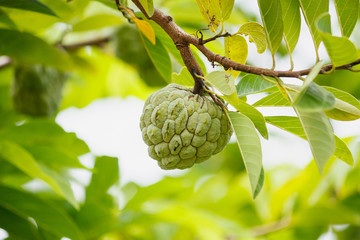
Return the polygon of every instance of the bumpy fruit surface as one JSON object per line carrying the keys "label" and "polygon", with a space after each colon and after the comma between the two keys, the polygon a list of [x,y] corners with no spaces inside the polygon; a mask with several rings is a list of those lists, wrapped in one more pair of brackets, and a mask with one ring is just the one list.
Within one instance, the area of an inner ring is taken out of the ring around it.
{"label": "bumpy fruit surface", "polygon": [[158,161],[159,166],[164,169],[183,169],[191,167],[196,163],[202,162],[208,159],[213,155],[223,150],[230,138],[232,133],[230,123],[221,107],[214,103],[210,96],[201,96],[197,94],[193,94],[191,90],[176,84],[169,84],[168,86],[150,95],[146,101],[140,121],[140,126],[144,142],[149,146],[148,149],[149,156]]}
{"label": "bumpy fruit surface", "polygon": [[61,99],[63,86],[68,76],[66,73],[63,73],[53,68],[40,65],[16,65],[14,73],[14,77],[11,91],[14,108],[19,112],[33,116],[51,116],[55,114],[58,109]]}

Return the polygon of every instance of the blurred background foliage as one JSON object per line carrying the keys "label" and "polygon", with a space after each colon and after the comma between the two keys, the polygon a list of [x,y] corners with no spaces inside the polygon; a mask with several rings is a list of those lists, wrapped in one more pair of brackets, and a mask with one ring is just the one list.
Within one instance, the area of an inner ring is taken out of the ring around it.
{"label": "blurred background foliage", "polygon": [[[91,1],[87,0],[41,0],[36,4],[25,7],[5,7],[10,1],[2,0],[0,4],[0,54],[11,57],[12,64],[3,64],[0,70],[0,229],[5,230],[9,240],[64,239],[204,239],[208,240],[225,239],[318,239],[326,233],[330,233],[338,239],[360,239],[360,186],[359,143],[356,136],[346,139],[353,152],[356,164],[352,169],[339,160],[331,159],[321,177],[313,161],[304,170],[293,166],[289,155],[289,164],[266,170],[264,187],[256,200],[252,200],[246,173],[236,144],[232,143],[210,161],[196,166],[177,177],[166,177],[151,186],[142,186],[133,182],[123,183],[119,174],[118,158],[92,155],[85,142],[72,133],[66,132],[54,121],[56,116],[41,117],[33,115],[50,115],[30,112],[31,116],[16,112],[14,108],[21,111],[15,100],[14,76],[18,76],[21,66],[42,70],[49,74],[53,71],[67,78],[63,88],[57,87],[47,94],[48,89],[38,77],[33,77],[33,90],[39,91],[39,96],[49,94],[53,96],[62,92],[62,101],[44,98],[35,100],[24,97],[23,101],[57,102],[43,107],[52,112],[73,106],[83,108],[96,99],[112,96],[123,97],[134,96],[144,100],[150,93],[171,82],[173,72],[180,72],[183,64],[178,53],[170,40],[160,28],[154,27],[159,43],[156,50],[146,48],[146,40],[115,8],[114,0]],[[191,34],[206,27],[194,0],[156,0],[155,5],[170,14],[178,24]],[[338,71],[330,76],[319,76],[317,82],[347,91],[360,99],[360,75],[347,71]],[[245,5],[236,4],[228,24],[229,30],[246,22],[259,20]],[[94,162],[94,167],[85,167],[79,159],[84,154],[91,155]],[[208,45],[215,52],[222,53],[222,43],[214,42]],[[84,184],[79,173],[87,172],[92,178]],[[74,188],[81,192],[79,200],[75,198]],[[286,51],[280,52],[278,58],[287,57]],[[5,63],[9,59],[2,56],[1,61]],[[359,44],[359,36],[355,35],[355,42]],[[195,52],[200,64],[206,68]]]}

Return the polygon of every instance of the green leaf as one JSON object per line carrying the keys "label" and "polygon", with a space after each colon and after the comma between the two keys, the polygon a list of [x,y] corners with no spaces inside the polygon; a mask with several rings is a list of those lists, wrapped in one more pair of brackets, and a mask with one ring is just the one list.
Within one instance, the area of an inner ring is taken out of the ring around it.
{"label": "green leaf", "polygon": [[233,0],[218,0],[221,7],[221,8],[222,17],[223,21],[226,21],[230,16],[232,12],[234,4],[235,1]]}
{"label": "green leaf", "polygon": [[233,128],[242,157],[245,166],[247,171],[250,182],[252,193],[254,199],[259,192],[261,187],[261,183],[262,169],[262,160],[261,145],[259,137],[251,120],[244,115],[240,113],[234,112],[228,112],[229,119]]}
{"label": "green leaf", "polygon": [[301,95],[304,88],[305,89],[310,86],[310,84],[315,78],[319,73],[322,67],[323,63],[324,62],[319,62],[313,66],[310,72],[307,76],[305,80],[302,88],[300,92]]}
{"label": "green leaf", "polygon": [[40,179],[49,184],[52,189],[61,196],[68,200],[74,207],[78,208],[78,204],[75,199],[69,183],[65,179],[60,177],[56,173],[45,167],[38,164],[31,154],[22,148],[18,145],[10,141],[0,141],[0,157],[13,165],[31,177]]}
{"label": "green leaf", "polygon": [[[76,200],[70,184],[68,179],[64,176],[63,176],[47,167],[46,166],[39,163],[38,164],[38,165],[43,173],[52,178],[54,183],[51,185],[52,184],[48,183],[52,188],[56,192],[66,200],[77,210],[79,209],[79,204]],[[58,191],[55,190],[53,186],[54,186],[57,185],[59,189]],[[28,172],[27,175],[31,176]]]}
{"label": "green leaf", "polygon": [[76,137],[75,133],[70,133],[66,132],[58,125],[54,121],[41,119],[28,121],[21,125],[9,127],[0,132],[0,139],[6,139],[16,143],[20,145],[29,146],[36,146],[34,145],[43,146],[50,146],[55,147],[62,152],[70,156],[78,158],[78,156],[89,152],[89,149],[85,142],[81,140]]}
{"label": "green leaf", "polygon": [[306,111],[310,111],[327,110],[333,108],[335,103],[335,97],[329,92],[317,85],[313,83],[313,81],[320,71],[322,67],[322,62],[318,62],[312,69],[310,73],[307,76],[299,92],[296,96],[293,104],[298,108]]}
{"label": "green leaf", "polygon": [[304,130],[311,148],[315,161],[321,174],[325,165],[328,160],[333,154],[335,150],[335,143],[333,131],[332,127],[329,121],[324,112],[309,112],[298,109],[297,110],[295,106],[295,110],[299,118]]}
{"label": "green leaf", "polygon": [[206,25],[208,25],[210,30],[214,33],[216,33],[216,31],[221,22],[220,17],[221,19],[220,13],[220,9],[218,4],[218,0],[196,0],[198,6],[203,17],[205,21]]}
{"label": "green leaf", "polygon": [[291,105],[291,104],[288,99],[284,97],[282,93],[279,91],[272,93],[254,103],[253,106],[256,107],[290,107]]}
{"label": "green leaf", "polygon": [[258,0],[258,4],[259,6],[263,24],[265,29],[266,38],[271,52],[273,56],[276,52],[280,46],[282,40],[283,34],[283,24],[280,0]]}
{"label": "green leaf", "polygon": [[113,185],[119,182],[119,171],[118,158],[109,157],[103,156],[105,157],[97,157],[94,168],[94,172],[90,183],[86,190],[86,201],[93,201],[101,203],[101,201],[106,194],[109,188]]}
{"label": "green leaf", "polygon": [[[119,183],[119,172],[118,159],[109,157],[97,157],[95,163],[93,174],[90,183],[86,189],[86,196],[84,204],[81,207],[80,211],[75,214],[76,221],[85,232],[86,239],[96,239],[101,236],[105,232],[111,231],[114,227],[120,225],[116,218],[118,215],[118,207],[112,195],[108,194],[108,190],[113,186]],[[120,186],[116,186],[117,190]]]}
{"label": "green leaf", "polygon": [[219,25],[221,24],[229,18],[231,14],[234,3],[234,0],[196,0],[197,3],[201,13],[206,23],[209,27],[212,32],[215,33]]}
{"label": "green leaf", "polygon": [[330,31],[328,30],[330,25],[330,16],[327,12],[318,19],[317,23],[317,27],[319,31],[321,38],[324,43],[325,47],[332,62],[335,67],[339,66],[344,65],[357,60],[358,56],[356,46],[346,37],[340,37],[332,36]]}
{"label": "green leaf", "polygon": [[165,48],[161,42],[161,41],[157,40],[154,46],[148,39],[141,34],[142,40],[144,41],[145,47],[154,65],[160,74],[164,79],[167,83],[171,81],[172,69],[172,65],[170,57],[167,50]]}
{"label": "green leaf", "polygon": [[352,154],[350,150],[344,141],[335,135],[335,149],[334,156],[343,161],[349,165],[353,167],[354,165],[354,160]]}
{"label": "green leaf", "polygon": [[86,18],[72,25],[72,32],[78,32],[95,30],[103,28],[117,25],[123,21],[121,17],[110,14],[100,14],[96,15],[93,15]]}
{"label": "green leaf", "polygon": [[[113,232],[115,228],[120,228],[120,224],[117,218],[118,212],[118,208],[109,208],[105,205],[114,201],[109,195],[108,201],[104,202],[85,202],[84,204],[78,212],[74,213],[74,217],[81,230],[82,230],[85,236],[85,239],[99,239],[105,233]],[[54,238],[50,238],[50,240]]]}
{"label": "green leaf", "polygon": [[[173,41],[165,31],[157,24],[153,21],[149,20],[149,22],[153,28],[154,29],[157,40],[160,40],[161,42],[165,47],[177,61],[180,64],[184,66],[183,60],[179,51]],[[194,56],[195,54],[193,50]],[[200,63],[198,60],[199,64],[201,64]],[[202,60],[201,62],[203,64]]]}
{"label": "green leaf", "polygon": [[[295,85],[285,85],[286,88],[291,97],[298,99],[294,101],[294,106],[304,111],[313,111],[326,110],[331,109],[335,107],[336,100],[333,94],[322,87],[312,82],[311,83],[311,78],[316,74],[310,74],[308,79],[307,79],[302,87]],[[285,107],[292,106],[288,99],[284,97],[280,90],[259,100],[252,105],[258,107],[275,107],[273,106],[281,107]]]}
{"label": "green leaf", "polygon": [[323,88],[314,83],[311,83],[309,87],[304,91],[304,93],[294,105],[300,109],[301,109],[305,111],[311,111],[326,110],[333,109],[335,105],[335,99],[334,95]]}
{"label": "green leaf", "polygon": [[37,12],[53,16],[57,16],[51,9],[42,3],[36,0],[0,0],[0,6],[2,7],[15,8],[24,10]]}
{"label": "green leaf", "polygon": [[151,17],[153,15],[154,11],[154,9],[153,0],[139,0],[139,1],[148,15]]}
{"label": "green leaf", "polygon": [[213,71],[205,76],[204,78],[223,94],[226,95],[230,95],[236,91],[235,85],[235,81],[234,77],[230,74],[224,71]]}
{"label": "green leaf", "polygon": [[25,147],[25,149],[37,160],[35,161],[40,162],[45,165],[51,168],[52,169],[73,168],[77,168],[88,169],[82,165],[76,157],[67,154],[53,146],[47,146],[35,145],[37,146],[33,146]]}
{"label": "green leaf", "polygon": [[0,28],[8,28],[6,27],[13,29],[17,29],[17,27],[15,23],[10,19],[6,12],[1,9],[0,10]]}
{"label": "green leaf", "polygon": [[334,0],[334,1],[336,8],[339,23],[343,38],[344,37],[350,37],[351,33],[352,33],[357,21],[359,12],[359,1],[357,0]]}
{"label": "green leaf", "polygon": [[[245,63],[248,55],[248,46],[246,41],[244,37],[238,35],[234,35],[234,36],[227,37],[224,39],[225,43],[225,57],[226,57],[236,62],[243,64]],[[240,73],[239,71],[229,70],[226,72],[231,72],[233,77],[236,78]]]}
{"label": "green leaf", "polygon": [[236,34],[240,34],[249,35],[249,38],[250,42],[254,42],[256,45],[258,54],[259,53],[263,53],[266,49],[267,44],[266,43],[266,37],[264,29],[259,23],[253,22],[249,22],[242,25]]}
{"label": "green leaf", "polygon": [[330,15],[326,14],[319,21],[318,26],[320,31],[321,38],[324,43],[325,47],[330,58],[334,66],[335,67],[347,64],[352,62],[358,59],[358,57],[357,50],[355,46],[350,40],[345,37],[337,37],[323,31],[322,30],[320,24],[324,19],[330,19]]}
{"label": "green leaf", "polygon": [[322,14],[328,12],[329,8],[329,0],[319,0],[315,1],[311,0],[299,0],[300,6],[302,10],[305,20],[310,30],[311,35],[313,40],[316,51],[318,57],[318,48],[321,41],[321,38],[317,29],[316,24],[317,18]]}
{"label": "green leaf", "polygon": [[[317,205],[312,206],[301,211],[295,216],[293,218],[293,223],[298,226],[317,226],[317,229],[322,226],[335,225],[349,224],[349,226],[355,226],[358,220],[357,221],[358,216],[352,209],[350,210],[346,208],[342,207],[333,206],[317,204]],[[326,229],[322,230],[326,232]]]}
{"label": "green leaf", "polygon": [[331,35],[332,34],[331,23],[331,18],[329,13],[322,13],[317,19],[317,23],[316,21],[317,27],[317,28],[321,34],[321,32],[327,33]]}
{"label": "green leaf", "polygon": [[31,194],[4,186],[0,186],[0,205],[14,213],[25,218],[31,217],[35,220],[37,225],[55,234],[60,237],[67,237],[73,240],[79,240],[83,239],[81,232],[71,218],[67,214],[63,209],[55,207],[51,205],[47,202]]}
{"label": "green leaf", "polygon": [[250,94],[258,93],[259,92],[270,88],[274,86],[275,85],[263,79],[261,76],[252,74],[247,74],[243,77],[242,77],[237,85],[237,93],[238,97],[242,97],[246,96]]}
{"label": "green leaf", "polygon": [[264,118],[262,114],[255,108],[252,106],[241,100],[234,94],[236,96],[224,96],[225,100],[231,104],[236,110],[250,119],[258,130],[261,135],[266,139],[268,139],[268,133]]}
{"label": "green leaf", "polygon": [[172,82],[175,83],[185,86],[192,86],[194,85],[194,81],[191,75],[186,67],[182,67],[180,73],[177,73],[173,72],[172,75]]}
{"label": "green leaf", "polygon": [[351,41],[344,37],[338,37],[332,36],[329,34],[321,33],[322,39],[332,62],[335,67],[347,64],[357,60],[358,58],[357,51],[355,46]]}
{"label": "green leaf", "polygon": [[256,198],[257,196],[260,192],[264,184],[265,176],[264,170],[262,166],[261,171],[261,173],[259,177],[259,180],[254,193],[254,197],[252,198]]}
{"label": "green leaf", "polygon": [[[311,89],[313,85],[318,88],[322,88],[331,93],[335,96],[335,103],[332,110],[324,111],[328,117],[336,120],[345,121],[351,121],[360,118],[360,104],[358,100],[350,94],[341,90],[330,87],[323,86],[321,87],[312,83],[310,86]],[[258,107],[290,107],[291,105],[289,101],[281,94],[278,90],[277,92],[270,94],[254,103],[253,106]],[[316,92],[319,90],[317,90],[312,93],[308,92],[304,94],[312,94],[308,97],[318,102]],[[288,90],[292,91],[298,91],[298,87],[287,85]]]}
{"label": "green leaf", "polygon": [[[116,4],[115,5],[114,1],[110,0],[96,0],[96,1],[101,3],[108,7],[113,9],[118,10]],[[121,3],[124,1],[120,0],[120,4]]]}
{"label": "green leaf", "polygon": [[[265,117],[266,122],[267,122],[273,125],[291,133],[298,136],[303,139],[308,140],[307,134],[305,132],[301,122],[300,122],[299,118],[295,117],[287,116],[273,116],[269,117]],[[354,164],[353,163],[353,159],[352,155],[350,151],[346,145],[341,139],[336,136],[334,136],[335,140],[335,150],[333,153],[334,156],[347,163],[350,165]],[[328,146],[329,148],[329,144],[325,143],[318,143],[321,144],[317,147],[323,147],[325,151]],[[318,131],[322,129],[318,130],[314,129],[314,131]],[[319,126],[321,126],[320,123]],[[319,137],[320,139],[320,134]]]}
{"label": "green leaf", "polygon": [[44,41],[42,39],[27,33],[6,29],[0,29],[0,55],[6,55],[17,61],[28,63],[39,63],[52,66],[61,70],[67,70],[70,68],[72,68],[68,57],[57,49]]}
{"label": "green leaf", "polygon": [[330,87],[326,87],[324,86],[323,88],[330,92],[336,97],[334,109],[325,112],[328,117],[336,120],[345,121],[350,121],[355,120],[360,118],[360,104],[358,100],[353,96],[347,92],[334,88]]}
{"label": "green leaf", "polygon": [[32,223],[27,219],[21,217],[2,207],[0,207],[0,225],[2,229],[6,230],[10,237],[10,239],[26,240],[28,239],[39,240],[40,238],[37,232],[37,230],[34,224]]}
{"label": "green leaf", "polygon": [[297,0],[280,0],[281,2],[282,12],[282,16],[284,24],[284,38],[289,50],[290,55],[293,51],[298,41],[300,33],[301,21],[300,11],[299,6],[299,1]]}

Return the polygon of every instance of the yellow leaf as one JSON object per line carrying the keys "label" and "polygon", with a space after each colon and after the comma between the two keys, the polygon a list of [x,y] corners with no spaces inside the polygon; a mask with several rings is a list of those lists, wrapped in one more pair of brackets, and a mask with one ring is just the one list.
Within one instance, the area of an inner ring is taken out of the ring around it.
{"label": "yellow leaf", "polygon": [[266,44],[267,46],[265,32],[263,27],[258,23],[254,22],[248,22],[250,23],[243,24],[240,28],[238,32],[235,34],[240,34],[249,35],[249,38],[250,42],[254,42],[256,45],[258,53],[263,53],[266,49]]}
{"label": "yellow leaf", "polygon": [[[246,41],[244,37],[237,35],[233,35],[235,36],[227,37],[225,39],[225,56],[230,59],[238,63],[244,64],[246,61],[248,54],[248,46]],[[235,79],[240,73],[239,71],[228,70],[228,72],[232,71],[232,74]]]}
{"label": "yellow leaf", "polygon": [[152,44],[155,45],[156,41],[155,33],[153,27],[147,22],[143,20],[137,18],[131,10],[127,9],[126,10],[127,12],[132,18],[137,27]]}
{"label": "yellow leaf", "polygon": [[205,21],[211,31],[216,34],[216,31],[219,25],[220,25],[220,21],[219,17],[221,16],[221,12],[219,4],[219,2],[215,0],[196,0],[197,3],[201,13],[202,14]]}
{"label": "yellow leaf", "polygon": [[197,3],[201,13],[206,23],[211,31],[216,34],[216,31],[219,25],[224,23],[230,16],[234,5],[234,0],[196,0]]}

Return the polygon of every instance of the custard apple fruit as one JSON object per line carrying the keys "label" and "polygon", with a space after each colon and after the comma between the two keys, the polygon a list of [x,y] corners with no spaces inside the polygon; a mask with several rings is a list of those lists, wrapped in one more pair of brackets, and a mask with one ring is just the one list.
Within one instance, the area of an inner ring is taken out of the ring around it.
{"label": "custard apple fruit", "polygon": [[149,156],[158,161],[159,166],[164,169],[182,169],[189,168],[195,164],[202,162],[208,159],[213,155],[223,150],[231,137],[232,131],[229,120],[221,107],[214,102],[210,96],[193,94],[191,90],[176,84],[169,84],[168,86],[154,93],[146,100],[140,122],[140,126],[144,142],[148,145],[148,150]]}
{"label": "custard apple fruit", "polygon": [[19,112],[29,115],[39,117],[51,117],[57,112],[62,96],[62,92],[64,84],[68,78],[68,74],[61,72],[54,68],[37,64],[35,65],[15,65],[14,77],[11,91],[14,108]]}

